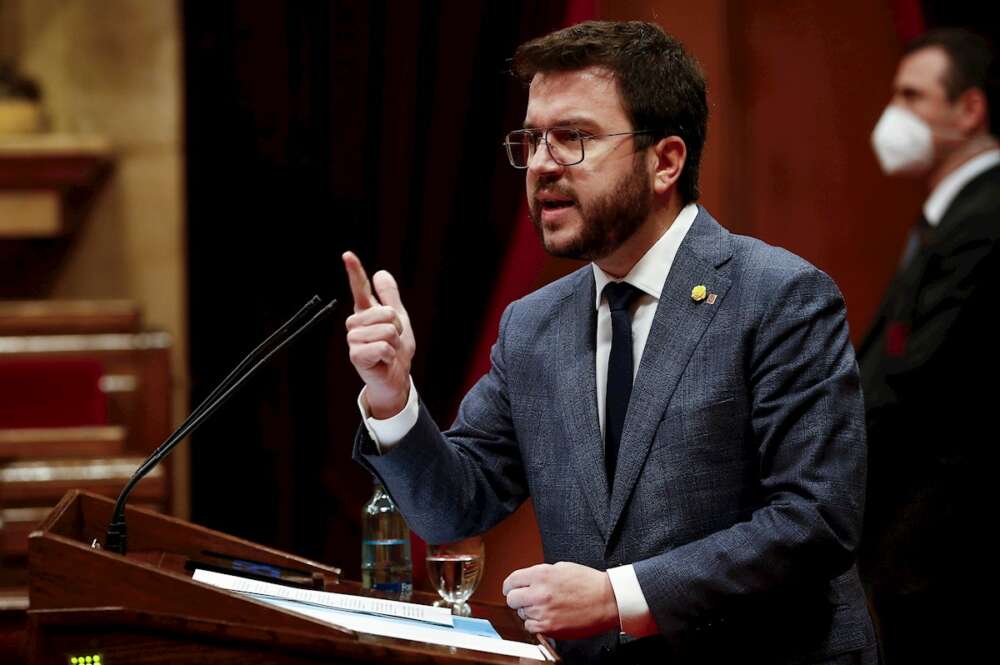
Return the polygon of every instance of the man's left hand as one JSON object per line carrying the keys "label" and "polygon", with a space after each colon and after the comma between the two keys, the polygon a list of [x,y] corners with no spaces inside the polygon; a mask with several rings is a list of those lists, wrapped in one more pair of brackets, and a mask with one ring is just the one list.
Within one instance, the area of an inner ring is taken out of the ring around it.
{"label": "man's left hand", "polygon": [[547,636],[559,639],[575,639],[584,638],[620,628],[618,609],[612,586],[607,573],[574,563],[560,562],[555,564],[542,564],[514,571],[505,580],[502,587],[508,606],[517,610],[526,630],[531,633],[543,633]]}

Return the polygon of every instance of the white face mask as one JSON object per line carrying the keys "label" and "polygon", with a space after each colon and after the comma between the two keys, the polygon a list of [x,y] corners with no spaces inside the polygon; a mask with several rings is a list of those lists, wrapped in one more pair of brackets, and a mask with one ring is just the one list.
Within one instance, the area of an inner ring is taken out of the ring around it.
{"label": "white face mask", "polygon": [[918,173],[924,171],[932,165],[934,156],[933,135],[932,129],[926,122],[910,111],[897,105],[888,105],[872,132],[872,146],[884,173],[890,175],[901,173]]}

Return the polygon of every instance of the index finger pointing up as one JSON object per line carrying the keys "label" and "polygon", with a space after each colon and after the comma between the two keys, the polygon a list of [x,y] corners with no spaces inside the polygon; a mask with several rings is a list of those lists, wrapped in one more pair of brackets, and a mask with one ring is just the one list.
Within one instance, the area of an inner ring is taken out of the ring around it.
{"label": "index finger pointing up", "polygon": [[372,293],[370,282],[358,257],[352,252],[348,251],[341,256],[347,273],[354,302],[354,312],[360,312],[378,304]]}

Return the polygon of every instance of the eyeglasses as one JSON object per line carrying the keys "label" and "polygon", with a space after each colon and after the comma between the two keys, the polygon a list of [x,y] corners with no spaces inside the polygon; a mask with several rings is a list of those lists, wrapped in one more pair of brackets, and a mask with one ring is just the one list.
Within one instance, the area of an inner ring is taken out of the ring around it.
{"label": "eyeglasses", "polygon": [[559,165],[570,166],[581,163],[585,158],[584,142],[608,137],[645,134],[652,133],[647,130],[614,133],[601,135],[592,135],[571,127],[553,127],[546,129],[528,129],[516,130],[508,133],[504,142],[511,165],[518,169],[526,169],[534,156],[540,143],[544,142],[551,158]]}

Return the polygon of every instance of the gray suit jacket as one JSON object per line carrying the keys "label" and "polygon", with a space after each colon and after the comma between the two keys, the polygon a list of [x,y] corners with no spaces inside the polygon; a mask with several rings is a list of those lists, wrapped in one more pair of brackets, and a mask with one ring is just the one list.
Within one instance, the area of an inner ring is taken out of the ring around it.
{"label": "gray suit jacket", "polygon": [[[359,431],[354,457],[384,480],[411,527],[429,542],[448,542],[487,530],[512,512],[529,494],[533,499],[547,562],[570,561],[600,569],[632,563],[661,635],[622,646],[616,634],[558,645],[568,661],[593,662],[614,650],[656,662],[711,662],[735,657],[741,662],[794,663],[819,661],[874,645],[874,635],[854,563],[861,527],[865,477],[864,417],[857,368],[848,333],[843,300],[830,278],[791,253],[726,231],[702,208],[679,250],[665,283],[636,378],[625,422],[614,486],[606,482],[595,394],[595,284],[589,265],[509,305],[491,354],[492,368],[465,397],[453,427],[443,435],[422,406],[417,426],[385,456],[378,456],[363,426]],[[717,298],[694,302],[690,291],[701,284]]]}

